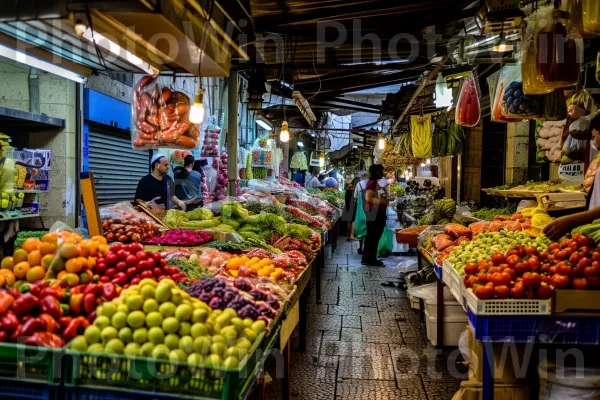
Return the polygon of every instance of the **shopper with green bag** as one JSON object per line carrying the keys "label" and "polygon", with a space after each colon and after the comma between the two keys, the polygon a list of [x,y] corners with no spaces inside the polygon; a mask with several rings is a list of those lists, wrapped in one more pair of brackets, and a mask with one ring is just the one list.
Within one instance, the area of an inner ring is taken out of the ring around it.
{"label": "shopper with green bag", "polygon": [[363,248],[364,238],[367,232],[366,223],[366,218],[364,210],[364,206],[363,201],[364,197],[364,193],[366,190],[366,185],[368,181],[369,174],[365,171],[361,176],[361,181],[355,185],[354,196],[356,200],[356,214],[354,224],[354,233],[356,238],[359,239],[359,245],[358,254],[362,255]]}
{"label": "shopper with green bag", "polygon": [[387,215],[386,211],[389,203],[385,194],[384,188],[380,185],[378,181],[385,176],[383,166],[379,164],[369,166],[369,179],[365,188],[363,202],[363,208],[365,213],[367,232],[366,232],[362,258],[362,264],[367,266],[380,267],[384,266],[384,263],[376,258],[379,242],[386,226]]}

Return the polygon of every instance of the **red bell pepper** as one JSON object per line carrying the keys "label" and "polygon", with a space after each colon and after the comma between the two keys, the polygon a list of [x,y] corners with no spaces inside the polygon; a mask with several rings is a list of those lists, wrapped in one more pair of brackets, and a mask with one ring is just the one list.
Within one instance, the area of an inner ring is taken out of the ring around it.
{"label": "red bell pepper", "polygon": [[83,302],[84,296],[81,292],[76,294],[72,294],[69,300],[69,304],[71,312],[76,315],[80,315],[82,313],[83,307]]}
{"label": "red bell pepper", "polygon": [[58,321],[59,324],[63,329],[67,327],[74,318],[69,316],[66,316],[59,318]]}
{"label": "red bell pepper", "polygon": [[69,290],[64,288],[56,287],[47,287],[43,289],[42,290],[39,297],[42,298],[47,296],[51,296],[56,298],[57,300],[62,301],[67,301],[69,298]]}
{"label": "red bell pepper", "polygon": [[118,292],[115,284],[111,282],[102,285],[102,298],[105,300],[109,301],[117,297],[118,296]]}
{"label": "red bell pepper", "polygon": [[11,332],[15,331],[18,327],[20,323],[19,319],[18,318],[13,312],[9,310],[5,315],[0,318],[0,330],[5,330],[3,331]]}
{"label": "red bell pepper", "polygon": [[44,296],[40,296],[42,290],[49,287],[49,283],[46,281],[43,281],[30,285],[31,290],[31,293],[38,297],[42,297]]}
{"label": "red bell pepper", "polygon": [[83,302],[83,307],[85,311],[86,314],[90,314],[92,312],[96,309],[96,298],[94,294],[93,293],[89,293],[84,295]]}
{"label": "red bell pepper", "polygon": [[55,318],[60,318],[62,315],[62,310],[60,302],[55,297],[51,296],[47,296],[42,298],[40,302],[40,308],[42,313],[46,313]]}
{"label": "red bell pepper", "polygon": [[16,337],[27,337],[32,335],[36,332],[45,332],[47,327],[46,323],[43,319],[39,318],[31,318],[26,322],[19,327],[16,332],[17,333]]}
{"label": "red bell pepper", "polygon": [[93,312],[88,315],[87,319],[91,325],[92,323],[93,325],[94,320],[95,322],[96,314],[96,310],[93,311]]}
{"label": "red bell pepper", "polygon": [[38,316],[38,318],[42,319],[46,322],[47,328],[46,326],[46,331],[51,333],[55,333],[60,331],[60,327],[59,323],[49,314],[43,313]]}
{"label": "red bell pepper", "polygon": [[44,347],[55,348],[60,348],[64,346],[64,342],[61,338],[56,335],[52,333],[46,332],[36,332],[30,337],[25,340],[25,345],[32,345]]}
{"label": "red bell pepper", "polygon": [[69,341],[78,335],[83,333],[86,328],[90,325],[89,321],[85,318],[80,316],[72,320],[64,331],[62,337],[65,342]]}
{"label": "red bell pepper", "polygon": [[96,297],[100,296],[102,292],[102,285],[98,284],[88,284],[84,291],[83,290],[83,295],[92,294]]}
{"label": "red bell pepper", "polygon": [[16,300],[17,299],[21,296],[21,294],[18,289],[19,288],[11,288],[7,290],[10,295]]}
{"label": "red bell pepper", "polygon": [[38,298],[31,293],[27,293],[16,299],[12,305],[11,309],[18,315],[30,314],[38,307],[40,302]]}
{"label": "red bell pepper", "polygon": [[11,307],[15,300],[15,298],[10,294],[6,291],[0,291],[0,315],[4,315]]}
{"label": "red bell pepper", "polygon": [[19,292],[22,294],[30,293],[31,291],[31,285],[28,283],[22,283],[18,288]]}

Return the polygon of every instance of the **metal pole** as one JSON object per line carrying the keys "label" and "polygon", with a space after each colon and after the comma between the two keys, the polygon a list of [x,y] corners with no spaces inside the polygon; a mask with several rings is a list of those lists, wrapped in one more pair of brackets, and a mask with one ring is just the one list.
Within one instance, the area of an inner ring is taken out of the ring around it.
{"label": "metal pole", "polygon": [[228,196],[236,196],[237,163],[238,143],[238,71],[231,71],[228,80],[228,119],[227,124],[228,128],[227,137],[227,147],[228,163],[227,167],[228,175]]}

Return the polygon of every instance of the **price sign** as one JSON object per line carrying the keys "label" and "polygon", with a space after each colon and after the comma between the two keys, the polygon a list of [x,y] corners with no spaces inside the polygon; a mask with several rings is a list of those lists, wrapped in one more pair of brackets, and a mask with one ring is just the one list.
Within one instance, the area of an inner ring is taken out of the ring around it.
{"label": "price sign", "polygon": [[584,176],[584,163],[574,163],[572,164],[561,164],[559,168],[559,178],[563,180],[567,180],[577,182],[583,182]]}

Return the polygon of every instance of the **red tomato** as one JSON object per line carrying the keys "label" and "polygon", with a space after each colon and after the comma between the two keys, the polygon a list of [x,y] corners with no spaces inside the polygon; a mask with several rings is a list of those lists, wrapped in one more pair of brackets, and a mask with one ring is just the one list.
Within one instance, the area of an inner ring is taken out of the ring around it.
{"label": "red tomato", "polygon": [[581,246],[579,250],[580,254],[581,254],[586,257],[590,255],[591,251],[591,248],[588,246]]}
{"label": "red tomato", "polygon": [[548,247],[548,251],[552,251],[558,249],[559,249],[559,244],[557,243],[553,243]]}
{"label": "red tomato", "polygon": [[472,275],[476,273],[478,268],[477,264],[472,263],[468,263],[467,265],[466,263],[464,270],[466,275]]}
{"label": "red tomato", "polygon": [[547,251],[542,251],[538,254],[538,258],[543,261],[547,259],[549,254],[548,253]]}
{"label": "red tomato", "polygon": [[537,290],[537,296],[539,299],[546,300],[551,298],[553,293],[553,289],[550,285],[546,283],[542,283],[538,289]]}
{"label": "red tomato", "polygon": [[131,267],[126,270],[126,272],[127,278],[131,280],[133,278],[137,275],[137,271],[135,267]]}
{"label": "red tomato", "polygon": [[152,255],[153,260],[156,261],[160,262],[160,261],[162,258],[161,254],[158,252],[153,252]]}
{"label": "red tomato", "polygon": [[587,280],[589,288],[594,289],[600,289],[600,276],[589,276],[588,278],[587,276]]}
{"label": "red tomato", "polygon": [[558,273],[552,276],[551,284],[555,287],[553,288],[562,289],[569,287],[570,281],[569,277]]}
{"label": "red tomato", "polygon": [[138,243],[132,243],[128,245],[128,251],[134,254],[140,251],[143,251],[143,246]]}
{"label": "red tomato", "polygon": [[531,255],[537,255],[537,248],[532,246],[525,248],[525,250],[526,254]]}
{"label": "red tomato", "polygon": [[516,271],[513,269],[508,268],[503,272],[510,275],[511,279],[512,280],[516,279],[517,275]]}
{"label": "red tomato", "polygon": [[568,256],[566,251],[564,250],[557,252],[555,255],[556,260],[563,261],[561,260],[566,260]]}
{"label": "red tomato", "polygon": [[562,239],[559,243],[561,249],[567,248],[569,244],[569,240],[567,239]]}
{"label": "red tomato", "polygon": [[115,243],[117,244],[113,244],[110,248],[110,251],[115,253],[115,254],[120,250],[124,248],[124,245],[120,243]]}
{"label": "red tomato", "polygon": [[591,265],[592,261],[591,259],[586,257],[582,257],[577,264],[577,265],[582,267],[584,268],[588,266],[589,265]]}
{"label": "red tomato", "polygon": [[[118,261],[116,254],[112,252],[110,252],[106,255],[105,259],[108,266],[115,266]],[[600,253],[599,254],[600,256]]]}
{"label": "red tomato", "polygon": [[119,272],[124,272],[126,270],[128,266],[126,262],[124,261],[119,261],[116,266],[116,270]]}
{"label": "red tomato", "polygon": [[556,273],[560,275],[569,276],[573,275],[573,268],[569,265],[567,263],[561,262],[556,265]]}
{"label": "red tomato", "polygon": [[161,268],[155,267],[152,271],[154,276],[157,277],[161,276],[163,274],[163,270],[162,272]]}
{"label": "red tomato", "polygon": [[568,261],[572,264],[575,265],[583,258],[581,254],[579,252],[575,252],[570,256]]}
{"label": "red tomato", "polygon": [[500,268],[495,266],[489,268],[487,273],[490,274],[492,274],[500,272]]}
{"label": "red tomato", "polygon": [[490,287],[486,286],[480,286],[475,289],[474,293],[476,297],[482,300],[490,299],[493,298],[494,294],[494,289]]}
{"label": "red tomato", "polygon": [[519,244],[515,246],[517,251],[517,255],[520,257],[524,257],[526,253],[525,251],[525,247],[524,246]]}
{"label": "red tomato", "polygon": [[527,261],[528,264],[531,270],[536,272],[539,270],[540,266],[540,261],[537,256],[531,256]]}
{"label": "red tomato", "polygon": [[148,270],[144,270],[140,275],[140,276],[142,279],[147,278],[153,278],[153,274],[152,271]]}
{"label": "red tomato", "polygon": [[517,264],[519,261],[519,257],[516,255],[511,255],[506,259],[506,263],[510,266],[514,268]]}
{"label": "red tomato", "polygon": [[556,273],[556,266],[551,266],[548,272],[552,275]]}
{"label": "red tomato", "polygon": [[494,265],[498,265],[506,262],[506,259],[503,253],[501,252],[496,252],[491,256],[491,260]]}
{"label": "red tomato", "polygon": [[116,269],[114,268],[108,268],[104,274],[110,278],[112,278],[116,273]]}
{"label": "red tomato", "polygon": [[134,285],[138,284],[141,280],[141,278],[140,277],[136,277],[131,280],[131,284]]}
{"label": "red tomato", "polygon": [[144,260],[148,258],[148,255],[143,251],[139,251],[135,253],[135,255],[138,261],[140,261]]}
{"label": "red tomato", "polygon": [[579,244],[578,244],[577,240],[570,239],[568,243],[568,247],[572,248],[575,247],[578,249],[579,248]]}
{"label": "red tomato", "polygon": [[504,272],[501,273],[497,272],[492,275],[492,282],[493,282],[495,286],[504,286],[509,285],[511,281],[511,277],[508,273]]}
{"label": "red tomato", "polygon": [[166,266],[166,260],[163,258],[161,258],[159,262],[159,266],[162,267]]}
{"label": "red tomato", "polygon": [[527,272],[529,272],[529,267],[528,263],[524,262],[517,264],[514,269],[517,275],[522,275]]}
{"label": "red tomato", "polygon": [[120,261],[125,261],[125,260],[129,254],[130,253],[123,249],[122,249],[117,252],[117,259]]}
{"label": "red tomato", "polygon": [[94,271],[97,274],[104,274],[107,268],[107,266],[105,262],[100,262],[102,263],[97,263],[95,268]]}
{"label": "red tomato", "polygon": [[100,277],[99,280],[100,282],[105,283],[109,282],[110,281],[110,277],[105,275],[105,276]]}
{"label": "red tomato", "polygon": [[572,276],[575,277],[583,277],[585,272],[585,266],[581,266],[578,264],[577,266],[573,268]]}
{"label": "red tomato", "polygon": [[472,288],[476,284],[480,281],[479,280],[476,276],[470,276],[465,282],[465,286],[468,288]]}
{"label": "red tomato", "polygon": [[525,287],[532,288],[534,289],[539,287],[542,281],[541,277],[538,273],[532,272],[526,272],[523,276],[523,283]]}
{"label": "red tomato", "polygon": [[534,299],[536,297],[536,293],[534,289],[526,289],[525,292],[525,297],[523,298],[530,299]]}
{"label": "red tomato", "polygon": [[588,283],[586,279],[587,278],[574,278],[571,283],[573,288],[579,290],[587,290],[588,288]]}
{"label": "red tomato", "polygon": [[600,261],[600,250],[598,249],[594,249],[592,252],[592,258],[591,256],[592,261]]}
{"label": "red tomato", "polygon": [[599,276],[600,274],[600,264],[598,261],[594,261],[591,266],[585,268],[584,272],[584,276],[586,277],[595,276]]}
{"label": "red tomato", "polygon": [[131,267],[135,267],[135,266],[138,262],[138,260],[135,255],[131,254],[126,258],[126,260],[125,261],[127,265],[127,266]]}
{"label": "red tomato", "polygon": [[495,296],[499,299],[504,299],[508,297],[510,293],[510,291],[509,287],[504,285],[499,285],[501,286],[496,286],[494,290],[495,292]]}
{"label": "red tomato", "polygon": [[525,290],[522,284],[521,283],[517,283],[514,287],[511,288],[511,294],[512,298],[519,299],[520,299],[524,298],[525,294]]}
{"label": "red tomato", "polygon": [[518,251],[513,248],[509,249],[506,253],[507,258],[508,257],[512,255],[517,255],[518,257]]}

